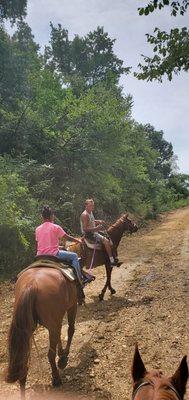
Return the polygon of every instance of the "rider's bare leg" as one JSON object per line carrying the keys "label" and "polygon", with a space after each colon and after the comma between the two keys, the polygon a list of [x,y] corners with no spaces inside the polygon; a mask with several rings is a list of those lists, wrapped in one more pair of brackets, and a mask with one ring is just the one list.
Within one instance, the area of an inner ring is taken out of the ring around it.
{"label": "rider's bare leg", "polygon": [[112,253],[112,249],[109,241],[106,237],[105,239],[104,237],[103,244],[108,255],[110,260],[110,265],[113,266],[117,266],[118,264],[117,265],[117,260],[115,260],[113,255]]}
{"label": "rider's bare leg", "polygon": [[109,241],[106,237],[105,239],[104,237],[103,244],[107,253],[110,259],[112,256],[113,258],[111,246]]}

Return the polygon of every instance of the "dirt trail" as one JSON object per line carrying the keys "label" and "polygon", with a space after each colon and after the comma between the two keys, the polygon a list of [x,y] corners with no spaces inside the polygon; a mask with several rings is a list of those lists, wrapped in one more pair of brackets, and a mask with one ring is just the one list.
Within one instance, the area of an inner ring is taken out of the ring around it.
{"label": "dirt trail", "polygon": [[[175,372],[182,356],[189,353],[189,327],[188,320],[189,302],[188,298],[189,288],[189,207],[160,216],[159,221],[151,223],[149,227],[131,236],[124,237],[120,246],[119,256],[125,262],[120,269],[113,268],[113,286],[118,292],[113,296],[106,295],[104,302],[100,303],[97,296],[104,282],[104,270],[99,268],[95,272],[97,279],[91,286],[86,289],[87,305],[79,309],[75,334],[68,365],[62,377],[63,387],[53,391],[50,385],[50,371],[46,356],[48,341],[47,333],[44,328],[39,328],[35,336],[37,350],[33,344],[28,381],[27,398],[32,400],[37,399],[46,399],[47,392],[55,399],[65,399],[64,393],[75,393],[81,398],[124,400],[131,398],[131,380],[130,371],[134,348],[137,341],[147,368],[159,368],[169,375]],[[6,364],[6,337],[11,318],[13,298],[13,287],[8,283],[3,283],[0,289],[2,319],[0,337],[1,372]],[[11,400],[17,397],[17,386],[6,385],[1,376],[0,399],[8,399],[11,394]],[[66,324],[62,330],[62,337],[66,337]],[[66,394],[66,399],[71,398]],[[189,393],[185,399],[189,399]]]}

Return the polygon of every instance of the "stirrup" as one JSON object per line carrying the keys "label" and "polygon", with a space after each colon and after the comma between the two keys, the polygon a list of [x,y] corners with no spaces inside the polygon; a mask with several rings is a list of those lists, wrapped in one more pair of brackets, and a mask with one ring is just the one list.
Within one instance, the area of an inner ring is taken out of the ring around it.
{"label": "stirrup", "polygon": [[90,283],[94,281],[95,277],[87,278],[86,276],[83,280],[83,284],[85,285]]}
{"label": "stirrup", "polygon": [[96,277],[94,275],[90,274],[85,271],[83,271],[83,275],[84,279],[83,280],[84,284],[90,283],[96,279]]}

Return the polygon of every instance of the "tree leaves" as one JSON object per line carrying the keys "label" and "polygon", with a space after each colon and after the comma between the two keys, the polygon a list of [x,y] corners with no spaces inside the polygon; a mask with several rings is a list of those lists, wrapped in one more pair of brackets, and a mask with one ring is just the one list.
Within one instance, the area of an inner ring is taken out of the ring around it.
{"label": "tree leaves", "polygon": [[162,76],[166,75],[169,80],[172,80],[173,73],[177,74],[181,71],[189,71],[189,30],[185,27],[178,29],[180,28],[171,29],[170,34],[164,31],[160,31],[157,27],[154,31],[155,35],[147,35],[147,39],[148,43],[154,45],[153,51],[159,54],[153,57],[149,57],[143,56],[145,64],[144,65],[140,63],[138,66],[141,72],[135,73],[135,76],[139,79],[146,79],[150,81],[155,79],[162,82]]}
{"label": "tree leaves", "polygon": [[46,65],[50,67],[53,71],[57,71],[61,74],[63,79],[70,84],[76,94],[79,95],[77,85],[79,79],[84,84],[80,86],[84,89],[90,87],[99,82],[111,82],[118,83],[119,77],[124,73],[128,75],[130,68],[123,67],[123,61],[119,59],[113,52],[113,48],[115,40],[111,39],[101,26],[92,32],[90,32],[84,37],[80,37],[76,35],[73,40],[69,40],[68,33],[60,24],[55,28],[51,22],[51,39],[48,47],[46,47],[45,54],[45,59]]}
{"label": "tree leaves", "polygon": [[[138,67],[143,72],[135,72],[134,74],[137,78],[150,81],[155,80],[162,82],[162,78],[165,74],[169,80],[172,80],[173,73],[177,74],[181,71],[188,71],[189,67],[189,32],[185,26],[180,30],[177,28],[173,29],[168,33],[161,31],[157,28],[155,28],[154,32],[157,36],[146,34],[148,43],[155,45],[152,52],[158,53],[158,56],[150,57],[143,56],[145,64],[138,63]],[[171,15],[175,17],[180,13],[181,16],[186,12],[189,4],[189,0],[174,1],[164,0],[152,0],[146,7],[138,8],[139,15],[147,15],[158,7],[160,11],[165,6],[170,6],[171,10]]]}
{"label": "tree leaves", "polygon": [[7,0],[5,1],[1,1],[0,4],[0,21],[4,20],[5,19],[10,19],[12,23],[15,23],[16,20],[26,16],[26,14],[27,0]]}
{"label": "tree leaves", "polygon": [[166,0],[151,0],[146,7],[142,7],[138,8],[139,14],[140,15],[146,15],[146,16],[153,12],[154,12],[154,10],[158,8],[160,10],[166,6],[170,6],[171,10],[171,15],[175,16],[179,13],[183,16],[187,9],[189,4],[189,0],[174,1]]}

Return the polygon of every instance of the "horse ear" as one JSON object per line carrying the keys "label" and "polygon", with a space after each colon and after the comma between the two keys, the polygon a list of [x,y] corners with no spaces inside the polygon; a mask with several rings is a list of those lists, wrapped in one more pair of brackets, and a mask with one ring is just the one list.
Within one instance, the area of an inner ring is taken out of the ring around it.
{"label": "horse ear", "polygon": [[181,361],[180,365],[173,376],[171,377],[171,381],[173,385],[176,389],[181,397],[182,399],[184,395],[186,390],[186,385],[188,378],[189,374],[187,362],[187,356],[184,356]]}
{"label": "horse ear", "polygon": [[138,349],[138,345],[136,343],[135,350],[132,367],[132,377],[134,382],[136,382],[143,378],[147,372],[141,357]]}

